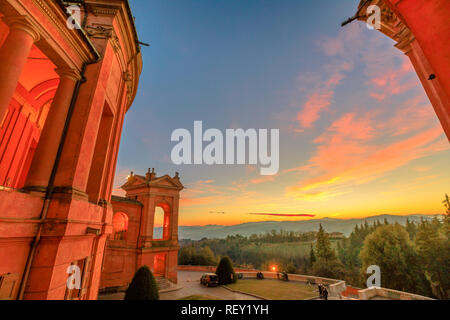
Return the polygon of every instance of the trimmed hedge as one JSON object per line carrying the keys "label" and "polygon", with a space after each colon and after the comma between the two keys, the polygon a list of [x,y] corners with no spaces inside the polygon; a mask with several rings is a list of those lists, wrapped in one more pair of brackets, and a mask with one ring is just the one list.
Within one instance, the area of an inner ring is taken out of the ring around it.
{"label": "trimmed hedge", "polygon": [[230,258],[226,256],[221,259],[216,270],[216,273],[218,276],[219,285],[225,285],[233,283],[237,281],[237,277],[234,271]]}
{"label": "trimmed hedge", "polygon": [[145,265],[138,269],[134,276],[132,281],[129,286],[126,292],[124,300],[159,300],[159,292],[157,284],[155,279],[152,273],[148,267]]}

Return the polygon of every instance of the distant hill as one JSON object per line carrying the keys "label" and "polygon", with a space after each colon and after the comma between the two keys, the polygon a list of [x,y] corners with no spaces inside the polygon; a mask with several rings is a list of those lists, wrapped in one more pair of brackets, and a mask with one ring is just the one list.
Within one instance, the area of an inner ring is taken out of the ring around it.
{"label": "distant hill", "polygon": [[[273,230],[281,230],[303,232],[314,231],[318,230],[320,223],[324,227],[327,232],[340,232],[347,236],[351,233],[355,225],[364,223],[366,221],[371,224],[377,220],[383,222],[385,218],[391,223],[398,222],[404,226],[408,217],[410,221],[419,222],[421,218],[426,219],[431,219],[435,216],[425,215],[411,215],[407,216],[385,215],[380,215],[371,217],[358,219],[342,219],[326,218],[301,221],[275,221],[253,222],[240,224],[229,226],[217,225],[195,226],[179,226],[179,239],[184,239],[199,240],[203,238],[224,238],[230,235],[234,235],[239,234],[245,236],[249,236],[253,234],[258,234]],[[156,228],[156,235],[162,232],[161,228]]]}

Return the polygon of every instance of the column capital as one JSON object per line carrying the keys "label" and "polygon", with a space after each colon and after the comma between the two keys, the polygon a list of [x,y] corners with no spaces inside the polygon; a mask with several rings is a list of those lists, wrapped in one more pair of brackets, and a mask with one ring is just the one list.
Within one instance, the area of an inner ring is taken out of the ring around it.
{"label": "column capital", "polygon": [[77,81],[81,80],[81,76],[79,71],[77,69],[66,67],[58,67],[60,68],[56,68],[55,71],[60,77],[61,78],[66,78],[71,79],[75,81]]}
{"label": "column capital", "polygon": [[33,24],[30,19],[26,16],[8,16],[10,17],[6,17],[2,20],[9,26],[10,30],[21,30],[26,32],[32,37],[34,42],[36,42],[40,40],[40,35],[37,29]]}

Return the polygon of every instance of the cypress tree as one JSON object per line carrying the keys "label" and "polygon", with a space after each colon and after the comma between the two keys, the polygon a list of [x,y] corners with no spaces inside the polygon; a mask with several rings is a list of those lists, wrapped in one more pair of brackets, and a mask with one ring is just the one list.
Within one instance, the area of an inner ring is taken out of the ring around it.
{"label": "cypress tree", "polygon": [[145,265],[138,269],[133,278],[126,292],[124,300],[159,300],[159,292],[157,284],[155,279],[152,273],[148,267]]}
{"label": "cypress tree", "polygon": [[416,234],[417,230],[417,228],[414,222],[410,222],[408,218],[407,217],[406,223],[406,227],[405,225],[406,230],[408,233],[411,240],[413,240]]}
{"label": "cypress tree", "polygon": [[218,277],[219,285],[225,285],[230,284],[236,281],[236,276],[233,268],[232,263],[229,257],[225,256],[220,261],[216,270],[216,273]]}
{"label": "cypress tree", "polygon": [[320,260],[322,259],[326,261],[334,260],[336,257],[335,258],[335,253],[331,247],[331,244],[328,235],[323,228],[321,224],[320,225],[319,230],[317,234],[316,250],[317,254],[317,258]]}

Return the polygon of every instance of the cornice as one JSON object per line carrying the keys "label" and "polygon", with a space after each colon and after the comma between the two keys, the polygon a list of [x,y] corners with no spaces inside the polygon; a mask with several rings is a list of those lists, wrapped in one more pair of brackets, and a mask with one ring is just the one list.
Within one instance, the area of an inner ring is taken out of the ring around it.
{"label": "cornice", "polygon": [[[372,0],[359,7],[360,12],[364,12],[368,6],[375,5],[379,6],[381,10],[381,30],[378,30],[398,43],[394,46],[406,54],[411,50],[411,43],[416,39],[410,30],[401,20],[386,2],[386,0]],[[368,17],[362,16],[357,20],[364,21]]]}
{"label": "cornice", "polygon": [[[44,0],[32,0],[37,6],[47,17],[53,24],[60,33],[67,41],[74,50],[78,55],[81,61],[87,62],[93,59],[93,57],[88,47],[75,29],[72,30],[67,27],[67,19],[66,15],[62,12],[61,8],[54,3],[54,1]],[[43,32],[47,33],[46,31]]]}

